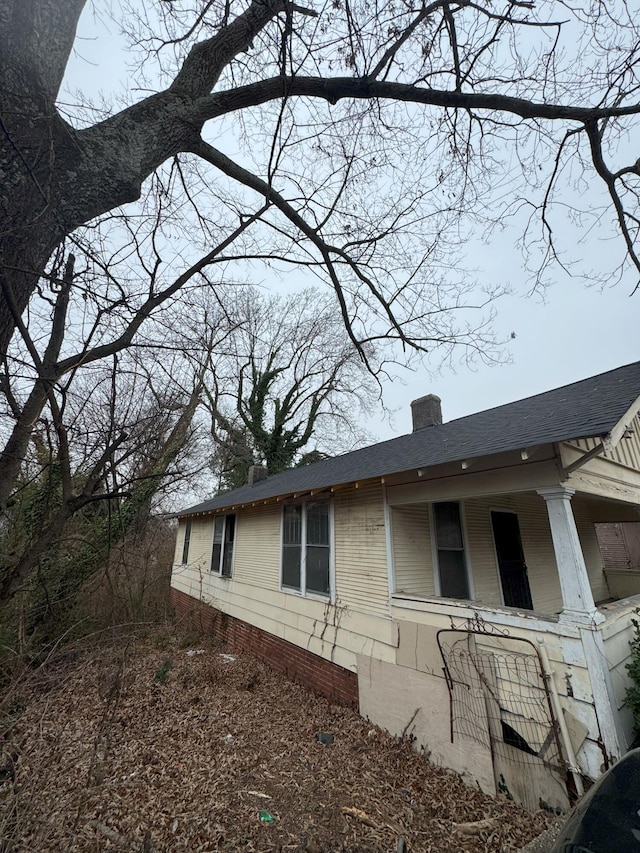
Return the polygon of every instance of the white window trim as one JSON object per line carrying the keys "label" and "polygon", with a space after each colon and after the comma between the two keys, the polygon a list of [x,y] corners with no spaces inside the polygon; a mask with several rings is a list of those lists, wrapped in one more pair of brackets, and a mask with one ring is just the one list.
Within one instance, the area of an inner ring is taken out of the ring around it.
{"label": "white window trim", "polygon": [[392,598],[396,591],[396,579],[393,522],[393,507],[389,504],[386,483],[383,486],[383,503],[385,530],[385,538],[387,569],[388,599],[389,614],[391,612]]}
{"label": "white window trim", "polygon": [[[190,517],[185,520],[181,545],[180,561],[179,565],[185,566],[189,564],[189,558],[192,545],[191,544],[191,538],[193,531],[192,517]],[[187,542],[187,533],[189,534]]]}
{"label": "white window trim", "polygon": [[[291,501],[283,505],[280,515],[280,553],[279,576],[279,588],[281,592],[320,601],[333,603],[335,599],[335,544],[334,505],[332,500],[327,500],[311,498],[307,500]],[[326,503],[328,507],[329,533],[329,595],[324,595],[315,591],[306,591],[306,529],[307,519],[306,508],[308,503]],[[284,510],[286,506],[302,506],[301,556],[300,575],[300,590],[283,585],[284,525]]]}
{"label": "white window trim", "polygon": [[[465,502],[461,500],[450,499],[429,502],[429,519],[435,594],[440,598],[445,598],[442,594],[441,589],[438,556],[437,538],[435,522],[434,503],[457,503],[459,507],[465,564],[467,582],[469,594],[469,601],[476,601],[470,552],[467,531]],[[452,599],[445,597],[452,601],[467,599]]]}
{"label": "white window trim", "polygon": [[[328,501],[329,511],[329,540],[330,544],[329,567],[329,602],[334,603],[336,599],[335,578],[335,543],[334,506],[333,501]],[[326,601],[326,597],[321,597]]]}
{"label": "white window trim", "polygon": [[[210,551],[210,574],[215,575],[225,580],[229,580],[234,576],[235,562],[235,553],[236,547],[238,526],[236,513],[225,513],[227,514],[214,516],[212,528],[212,537]],[[222,575],[222,562],[224,558],[224,548],[227,525],[227,520],[230,516],[234,516],[235,520],[234,539],[232,548],[231,565],[231,570],[229,575]],[[223,518],[224,522],[222,532],[221,550],[219,564],[217,570],[213,566],[213,550],[215,531],[215,526],[217,518]]]}

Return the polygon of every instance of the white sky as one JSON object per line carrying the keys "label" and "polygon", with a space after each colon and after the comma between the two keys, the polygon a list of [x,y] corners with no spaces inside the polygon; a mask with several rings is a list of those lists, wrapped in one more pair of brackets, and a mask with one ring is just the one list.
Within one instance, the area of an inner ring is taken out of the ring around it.
{"label": "white sky", "polygon": [[[508,338],[512,331],[516,337],[507,344],[511,362],[495,366],[459,364],[455,369],[445,367],[435,374],[426,369],[401,372],[400,379],[384,384],[384,404],[396,414],[390,419],[372,419],[366,426],[372,435],[384,439],[411,431],[410,400],[432,392],[442,398],[443,417],[445,421],[557,387],[640,359],[640,291],[632,297],[633,280],[601,291],[565,276],[556,280],[547,292],[544,304],[537,295],[526,297],[528,283],[519,254],[513,250],[501,251],[510,235],[502,234],[500,247],[496,242],[478,254],[482,268],[467,254],[467,265],[476,267],[482,280],[508,283],[515,294],[499,299],[497,325],[499,337]],[[101,91],[115,93],[126,79],[121,59],[115,64],[114,59],[120,52],[120,40],[112,25],[110,38],[100,26],[99,35],[89,9],[81,23],[80,36],[67,78],[67,86],[95,94]],[[601,256],[611,250],[610,244],[597,245],[586,237],[585,251]]]}

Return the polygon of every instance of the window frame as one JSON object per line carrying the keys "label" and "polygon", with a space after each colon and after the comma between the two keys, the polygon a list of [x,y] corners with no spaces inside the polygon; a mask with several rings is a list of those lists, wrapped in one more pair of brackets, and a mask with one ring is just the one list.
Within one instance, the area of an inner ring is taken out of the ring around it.
{"label": "window frame", "polygon": [[[237,517],[236,513],[217,514],[213,519],[212,540],[210,554],[210,563],[209,570],[210,574],[223,578],[229,578],[233,577],[233,573],[235,558],[235,550],[237,538]],[[216,526],[219,521],[222,521],[222,527],[220,540],[216,543]],[[217,567],[214,567],[214,548],[219,544],[220,550],[217,562]],[[228,558],[228,571],[224,571],[226,558]],[[230,529],[233,538],[229,540],[228,537]],[[230,557],[228,557],[229,551],[227,546],[231,545]]]}
{"label": "window frame", "polygon": [[[467,534],[464,502],[453,500],[432,501],[429,506],[429,518],[431,531],[431,542],[435,592],[437,597],[444,598],[454,601],[475,601],[475,594]],[[451,550],[457,552],[461,552],[463,556],[468,598],[454,598],[443,595],[442,590],[439,553],[440,550]],[[462,545],[460,549],[439,548],[438,543],[436,521],[436,512],[435,508],[437,504],[456,504],[458,508]]]}
{"label": "window frame", "polygon": [[[279,585],[282,592],[309,598],[314,598],[324,602],[333,602],[335,598],[335,568],[334,557],[335,551],[334,528],[334,509],[332,500],[323,498],[317,499],[312,498],[308,500],[291,501],[283,504],[281,515],[280,550],[280,562]],[[285,512],[293,507],[299,508],[301,512],[299,587],[288,585],[283,582],[284,570],[284,556],[286,544],[290,546],[295,543],[285,543]],[[328,590],[326,594],[309,588],[307,584],[307,553],[309,548],[326,547],[328,550]],[[328,541],[326,546],[308,541],[307,530],[307,514],[309,506],[320,504],[327,507]]]}
{"label": "window frame", "polygon": [[192,517],[186,518],[182,547],[181,565],[188,565],[188,562],[192,529]]}

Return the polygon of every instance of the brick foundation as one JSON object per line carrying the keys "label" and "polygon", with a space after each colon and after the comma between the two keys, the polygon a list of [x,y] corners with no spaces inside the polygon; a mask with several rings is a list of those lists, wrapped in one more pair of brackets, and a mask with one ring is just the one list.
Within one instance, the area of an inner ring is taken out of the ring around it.
{"label": "brick foundation", "polygon": [[358,710],[358,683],[356,674],[338,665],[254,626],[230,616],[178,590],[171,588],[171,603],[180,618],[187,619],[198,629],[213,636],[233,651],[252,653],[291,679],[330,699]]}

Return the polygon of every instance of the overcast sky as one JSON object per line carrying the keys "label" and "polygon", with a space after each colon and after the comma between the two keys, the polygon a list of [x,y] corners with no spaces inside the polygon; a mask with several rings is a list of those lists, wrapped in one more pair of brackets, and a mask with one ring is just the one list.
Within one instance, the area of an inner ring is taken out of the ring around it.
{"label": "overcast sky", "polygon": [[[410,401],[427,393],[434,393],[441,397],[444,421],[449,420],[560,386],[640,359],[640,291],[632,297],[633,280],[604,290],[585,287],[582,282],[563,275],[557,278],[546,292],[544,303],[538,295],[526,296],[529,286],[519,254],[511,249],[517,234],[508,231],[483,250],[468,249],[466,264],[476,269],[481,280],[508,284],[514,295],[502,297],[496,305],[498,313],[496,326],[499,338],[509,339],[505,355],[510,361],[495,366],[458,364],[454,368],[446,366],[436,373],[436,365],[413,371],[400,371],[400,377],[384,384],[384,403],[394,414],[391,419],[375,418],[368,424],[369,432],[382,440],[411,430]],[[112,24],[110,37],[92,21],[89,6],[82,22],[76,55],[69,67],[67,85],[95,94],[116,92],[126,79],[122,60],[117,58],[121,42]],[[584,251],[603,258],[612,250],[609,243],[599,244],[585,235]]]}
{"label": "overcast sky", "polygon": [[[504,298],[499,305],[498,326],[506,335],[513,331],[517,337],[508,343],[512,362],[495,366],[477,365],[475,369],[460,365],[455,372],[445,367],[438,376],[430,376],[426,370],[407,375],[405,386],[397,382],[385,386],[385,404],[397,411],[390,426],[382,425],[378,432],[380,439],[411,431],[410,400],[428,393],[436,393],[442,400],[443,420],[449,420],[561,386],[640,359],[640,292],[631,298],[622,285],[601,293],[570,281],[561,281],[547,291],[547,303],[542,305],[536,297],[513,296]],[[505,270],[513,282],[517,279],[518,270]]]}

